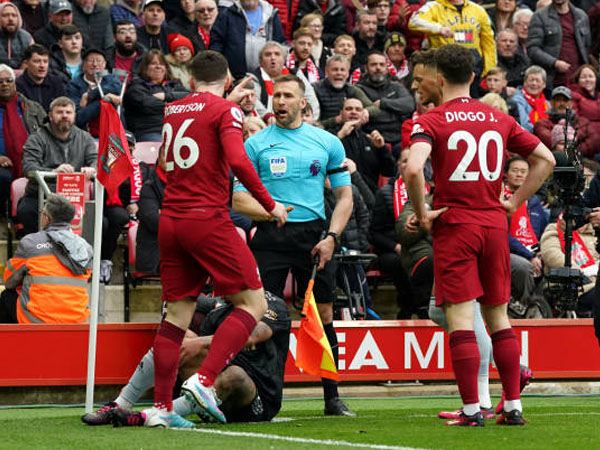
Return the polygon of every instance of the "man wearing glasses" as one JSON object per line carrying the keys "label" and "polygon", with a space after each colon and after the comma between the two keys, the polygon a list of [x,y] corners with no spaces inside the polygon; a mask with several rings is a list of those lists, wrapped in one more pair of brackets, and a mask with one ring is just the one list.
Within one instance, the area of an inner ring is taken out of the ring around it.
{"label": "man wearing glasses", "polygon": [[114,69],[119,69],[124,70],[130,73],[128,80],[129,81],[133,73],[138,73],[140,64],[144,53],[146,50],[138,41],[136,28],[133,22],[123,19],[115,23],[114,28],[114,46],[108,49],[106,55],[108,66]]}

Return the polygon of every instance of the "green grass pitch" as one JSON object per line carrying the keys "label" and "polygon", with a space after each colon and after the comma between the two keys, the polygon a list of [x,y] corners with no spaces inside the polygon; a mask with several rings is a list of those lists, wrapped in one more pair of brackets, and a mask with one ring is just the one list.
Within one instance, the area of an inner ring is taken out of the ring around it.
{"label": "green grass pitch", "polygon": [[358,418],[322,417],[323,400],[286,400],[280,413],[274,422],[257,424],[199,425],[196,430],[176,430],[133,428],[89,427],[80,422],[83,407],[11,408],[0,408],[0,449],[24,449],[208,449],[228,450],[247,449],[332,449],[336,448],[395,449],[569,449],[600,449],[600,400],[599,396],[560,397],[526,396],[523,401],[527,423],[524,427],[499,426],[489,419],[485,428],[446,427],[436,415],[439,410],[455,408],[459,403],[459,398],[405,398],[347,399],[347,404],[359,414]]}

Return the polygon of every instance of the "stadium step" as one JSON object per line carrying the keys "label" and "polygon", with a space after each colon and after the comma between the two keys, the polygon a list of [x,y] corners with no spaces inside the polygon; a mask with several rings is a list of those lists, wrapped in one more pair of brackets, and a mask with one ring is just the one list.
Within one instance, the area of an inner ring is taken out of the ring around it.
{"label": "stadium step", "polygon": [[[122,322],[124,318],[123,252],[126,241],[120,237],[119,244],[112,258],[113,266],[112,276],[109,286],[102,286],[99,313],[100,321],[107,323]],[[161,287],[157,285],[144,285],[134,288],[130,288],[130,322],[156,322],[160,321],[161,295]],[[395,319],[397,314],[396,291],[394,285],[380,284],[372,293],[375,310],[383,319]],[[7,240],[0,235],[0,261],[2,272],[6,265],[7,257]],[[292,310],[292,319],[297,320],[301,317]],[[18,242],[13,242],[13,250],[17,248]],[[0,231],[3,228],[0,223]]]}

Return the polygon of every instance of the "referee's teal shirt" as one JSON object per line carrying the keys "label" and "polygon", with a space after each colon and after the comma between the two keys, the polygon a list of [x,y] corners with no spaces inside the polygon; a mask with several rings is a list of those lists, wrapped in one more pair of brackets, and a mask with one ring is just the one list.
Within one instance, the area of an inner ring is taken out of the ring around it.
{"label": "referee's teal shirt", "polygon": [[[262,130],[247,140],[245,144],[246,152],[253,164],[262,182],[275,201],[295,207],[289,214],[288,222],[306,222],[320,218],[325,220],[324,197],[324,183],[327,172],[340,167],[345,157],[345,151],[341,142],[335,135],[316,127],[304,123],[297,129],[286,129],[273,125]],[[346,171],[329,175],[332,188],[351,185],[350,174]],[[246,191],[243,185],[235,180],[233,192]]]}

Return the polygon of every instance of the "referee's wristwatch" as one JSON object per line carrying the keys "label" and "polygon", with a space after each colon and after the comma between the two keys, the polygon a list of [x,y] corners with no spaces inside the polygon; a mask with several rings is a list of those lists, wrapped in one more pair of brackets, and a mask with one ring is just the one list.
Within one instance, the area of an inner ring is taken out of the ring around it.
{"label": "referee's wristwatch", "polygon": [[338,234],[334,232],[330,231],[331,232],[327,232],[326,237],[329,236],[333,237],[334,241],[334,243],[338,244],[340,242],[340,238]]}

